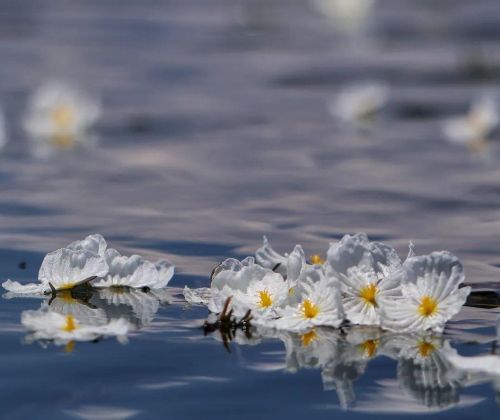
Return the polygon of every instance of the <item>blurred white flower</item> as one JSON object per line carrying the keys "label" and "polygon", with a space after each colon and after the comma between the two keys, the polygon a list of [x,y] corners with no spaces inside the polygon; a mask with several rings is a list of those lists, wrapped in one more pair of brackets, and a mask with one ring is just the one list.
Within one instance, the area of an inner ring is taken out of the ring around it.
{"label": "blurred white flower", "polygon": [[389,88],[385,85],[381,83],[367,82],[363,84],[353,85],[346,88],[339,92],[336,97],[329,105],[329,109],[331,114],[339,119],[349,123],[366,123],[385,105],[388,99],[389,92]]}
{"label": "blurred white flower", "polygon": [[59,290],[70,289],[78,285],[92,280],[97,277],[102,277],[106,275],[108,271],[108,265],[103,255],[98,253],[106,248],[106,243],[101,235],[89,235],[82,241],[78,241],[74,242],[67,247],[52,252],[46,255],[43,261],[38,274],[39,283],[22,284],[8,280],[1,285],[9,292],[20,294],[40,294],[47,293],[53,290]]}
{"label": "blurred white flower", "polygon": [[355,324],[370,325],[380,325],[380,310],[382,306],[389,304],[394,297],[401,295],[400,282],[396,274],[401,271],[401,262],[395,250],[390,246],[377,242],[370,242],[365,233],[359,233],[352,236],[347,234],[337,243],[331,244],[327,254],[327,261],[326,268],[328,276],[339,279],[343,305],[347,320]]}
{"label": "blurred white flower", "polygon": [[398,331],[420,331],[431,330],[439,332],[443,331],[446,322],[459,312],[470,292],[470,287],[460,287],[465,278],[462,265],[456,257],[447,251],[432,253],[426,256],[411,257],[404,263],[401,278],[401,296],[393,298],[390,305],[385,305],[382,309],[382,326],[387,329]]}
{"label": "blurred white flower", "polygon": [[373,10],[375,4],[375,0],[312,0],[312,3],[315,8],[326,17],[331,20],[334,25],[342,32],[351,35],[361,32],[364,28]]}
{"label": "blurred white flower", "polygon": [[155,263],[149,261],[138,255],[124,256],[114,249],[107,249],[105,252],[105,258],[110,271],[101,279],[95,281],[92,285],[99,288],[108,287],[120,287],[141,288],[160,289],[166,287],[174,273],[174,266],[165,260],[161,260]]}
{"label": "blurred white flower", "polygon": [[32,139],[59,149],[66,149],[74,147],[77,142],[83,142],[89,139],[90,130],[98,120],[101,111],[99,102],[94,98],[82,92],[72,85],[56,81],[52,81],[43,85],[35,91],[29,101],[27,112],[24,122],[24,127]]}
{"label": "blurred white flower", "polygon": [[473,102],[467,115],[460,117],[450,118],[443,123],[442,129],[448,141],[455,143],[468,146],[471,151],[480,152],[486,147],[486,141],[491,132],[498,126],[500,119],[497,105],[495,100],[489,96],[484,96]]}
{"label": "blurred white flower", "polygon": [[[72,343],[76,341],[92,341],[102,337],[108,337],[112,336],[117,337],[120,341],[124,341],[129,330],[129,324],[123,319],[113,320],[108,323],[101,325],[87,325],[80,319],[76,318],[74,314],[63,315],[49,309],[49,307],[44,307],[37,311],[31,310],[23,311],[21,315],[21,321],[24,326],[33,333],[25,339],[29,342],[40,340],[49,340],[58,345],[62,345]],[[70,346],[67,350],[71,350]]]}

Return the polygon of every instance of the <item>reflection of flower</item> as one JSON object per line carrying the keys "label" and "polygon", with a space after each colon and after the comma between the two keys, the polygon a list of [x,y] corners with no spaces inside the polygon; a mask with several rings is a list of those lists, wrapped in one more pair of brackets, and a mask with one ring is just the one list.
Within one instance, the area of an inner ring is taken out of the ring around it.
{"label": "reflection of flower", "polygon": [[398,359],[398,379],[403,389],[424,405],[431,407],[445,407],[457,403],[459,392],[467,378],[450,364],[443,355],[442,348],[442,338],[428,334],[418,333],[420,334],[400,334],[392,336],[385,342],[385,347],[388,353]]}
{"label": "reflection of flower", "polygon": [[99,308],[104,309],[109,319],[124,318],[131,323],[141,328],[150,324],[159,308],[160,304],[159,300],[150,292],[146,293],[142,291],[138,290],[116,287],[99,289],[98,294],[100,301],[92,300],[92,303],[96,304]]}
{"label": "reflection of flower", "polygon": [[82,241],[77,241],[64,248],[57,250],[46,255],[39,270],[39,279],[40,283],[22,284],[8,280],[1,285],[10,292],[22,294],[28,294],[47,293],[53,289],[58,290],[68,289],[97,277],[101,277],[107,274],[108,270],[108,266],[102,254],[98,254],[107,246],[101,235],[91,235]]}
{"label": "reflection of flower", "polygon": [[377,242],[370,242],[363,232],[352,236],[348,235],[344,236],[340,242],[332,245],[328,251],[327,260],[327,273],[332,277],[337,277],[340,281],[343,304],[347,319],[356,324],[375,325],[380,325],[380,309],[394,297],[400,295],[399,282],[395,274],[401,270],[401,262],[395,250],[387,245]]}
{"label": "reflection of flower", "polygon": [[384,328],[401,331],[427,330],[442,331],[446,322],[460,311],[470,291],[470,287],[459,288],[464,279],[463,267],[457,258],[448,252],[443,251],[433,253],[429,255],[409,258],[403,265],[404,270],[403,279],[401,286],[402,296],[394,298],[391,304],[384,306],[383,311],[382,323]]}
{"label": "reflection of flower", "polygon": [[102,279],[94,282],[93,286],[99,288],[117,286],[123,287],[159,289],[167,286],[174,273],[174,268],[167,260],[161,260],[155,263],[146,260],[139,255],[123,256],[117,251],[113,249],[106,249],[105,256],[110,271]]}
{"label": "reflection of flower", "polygon": [[388,87],[379,83],[368,83],[361,85],[356,85],[348,87],[341,91],[335,99],[328,107],[332,115],[346,122],[353,123],[364,123],[368,121],[384,106],[387,101],[388,93]]}
{"label": "reflection of flower", "polygon": [[490,96],[484,96],[472,104],[467,115],[463,117],[458,117],[452,118],[444,122],[442,129],[447,139],[451,142],[468,146],[471,151],[477,152],[484,151],[488,135],[493,131],[500,121],[496,102]]}
{"label": "reflection of flower", "polygon": [[71,347],[71,343],[75,341],[92,341],[102,337],[114,336],[123,341],[126,337],[129,330],[129,324],[123,319],[114,320],[103,325],[88,325],[84,323],[73,314],[62,315],[49,309],[50,308],[46,306],[41,309],[36,311],[30,310],[22,312],[21,319],[22,324],[28,329],[32,331],[31,335],[27,337],[27,341],[31,342],[39,340],[49,340],[58,345],[70,344],[69,350]]}
{"label": "reflection of flower", "polygon": [[100,106],[97,101],[74,87],[60,82],[53,81],[43,85],[34,93],[30,100],[24,124],[27,131],[33,140],[47,144],[59,149],[73,148],[76,143],[88,140],[89,129],[97,122],[100,112]]}

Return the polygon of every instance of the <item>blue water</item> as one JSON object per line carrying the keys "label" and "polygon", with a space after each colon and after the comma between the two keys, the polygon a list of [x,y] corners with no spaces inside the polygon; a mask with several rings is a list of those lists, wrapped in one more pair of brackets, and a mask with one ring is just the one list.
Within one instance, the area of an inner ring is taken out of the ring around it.
{"label": "blue water", "polygon": [[[212,267],[226,257],[242,257],[254,252],[265,233],[279,251],[288,251],[299,242],[309,254],[324,253],[329,243],[347,233],[366,231],[372,239],[386,241],[406,256],[408,240],[413,240],[419,254],[446,248],[461,258],[470,284],[498,291],[500,274],[500,152],[498,132],[493,133],[487,160],[446,142],[440,130],[441,119],[466,111],[471,100],[486,91],[500,98],[499,72],[500,66],[500,5],[496,0],[442,1],[379,0],[363,34],[346,35],[304,0],[84,1],[3,1],[0,11],[0,100],[8,121],[9,142],[0,153],[0,278],[34,282],[44,255],[90,233],[101,232],[115,249],[153,259],[165,256],[177,266],[168,303],[161,304],[152,321],[130,336],[126,345],[109,338],[95,343],[77,343],[71,353],[55,345],[26,344],[20,311],[39,308],[42,301],[31,299],[0,300],[0,349],[1,419],[77,418],[175,418],[345,418],[384,417],[478,418],[498,418],[498,406],[492,381],[469,382],[447,391],[412,386],[414,367],[380,355],[352,377],[355,399],[344,406],[334,390],[324,390],[320,367],[287,372],[284,342],[269,337],[254,345],[231,344],[229,353],[215,333],[204,337],[202,326],[208,314],[204,308],[186,306],[179,293],[182,286],[207,287]],[[56,154],[47,159],[36,159],[21,124],[29,93],[48,77],[74,81],[101,96],[103,108],[98,145]],[[382,80],[391,86],[388,105],[368,129],[358,130],[329,116],[327,104],[343,86],[362,80]],[[495,320],[500,310],[497,303],[486,309],[466,307],[446,333],[462,354],[484,354],[492,351]],[[132,318],[130,308],[105,308],[110,316],[125,313]]]}

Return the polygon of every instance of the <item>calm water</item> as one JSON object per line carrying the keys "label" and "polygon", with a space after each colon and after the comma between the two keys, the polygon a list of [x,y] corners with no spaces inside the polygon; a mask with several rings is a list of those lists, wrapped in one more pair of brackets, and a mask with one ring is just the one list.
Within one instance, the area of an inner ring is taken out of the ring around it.
{"label": "calm water", "polygon": [[[0,11],[0,97],[8,122],[9,142],[0,154],[0,278],[33,282],[44,254],[96,231],[122,252],[169,258],[177,267],[168,303],[139,302],[139,306],[113,305],[96,295],[91,302],[111,318],[124,315],[141,328],[123,345],[112,339],[91,343],[78,343],[71,353],[53,345],[29,344],[19,318],[22,310],[39,308],[40,299],[2,299],[0,309],[0,338],[1,418],[77,418],[102,419],[143,418],[352,418],[424,415],[435,418],[499,418],[500,385],[483,378],[464,378],[437,359],[438,373],[383,354],[367,363],[349,360],[351,336],[331,338],[332,359],[327,366],[313,354],[300,354],[301,337],[274,337],[257,330],[250,341],[241,336],[226,349],[217,332],[204,337],[202,327],[208,311],[184,304],[179,291],[184,285],[207,286],[210,269],[224,257],[242,257],[256,250],[264,233],[281,252],[300,242],[310,254],[325,251],[330,242],[349,232],[366,231],[373,239],[389,242],[404,256],[411,238],[420,254],[447,248],[462,259],[470,284],[500,292],[500,134],[494,133],[487,160],[446,142],[439,129],[441,119],[466,111],[471,100],[485,91],[500,97],[500,3],[496,2],[379,0],[363,35],[347,36],[304,0],[257,0],[97,1],[45,1],[2,1]],[[43,81],[53,77],[73,80],[100,95],[104,105],[97,146],[54,155],[46,160],[35,159],[20,124],[29,93]],[[341,87],[364,80],[380,80],[391,84],[389,104],[368,129],[357,130],[330,117],[326,105]],[[500,309],[496,303],[487,308],[465,308],[445,334],[463,355],[494,352],[495,321]],[[137,307],[149,309],[138,315]]]}

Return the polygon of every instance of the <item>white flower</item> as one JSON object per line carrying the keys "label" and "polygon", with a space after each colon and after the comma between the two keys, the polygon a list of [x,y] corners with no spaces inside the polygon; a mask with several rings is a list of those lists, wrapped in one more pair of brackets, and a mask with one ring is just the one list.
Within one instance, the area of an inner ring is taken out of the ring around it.
{"label": "white flower", "polygon": [[278,311],[281,318],[275,321],[276,328],[294,331],[299,331],[311,328],[317,326],[324,326],[339,327],[344,319],[344,314],[340,295],[338,282],[334,279],[328,279],[323,274],[319,280],[314,281],[310,278],[302,280],[300,284],[300,290],[297,290],[297,303],[288,306]]}
{"label": "white flower", "polygon": [[359,32],[365,27],[366,23],[372,12],[375,4],[375,0],[313,0],[313,6],[321,13],[331,20],[333,24],[343,32],[349,34],[355,34]]}
{"label": "white flower", "polygon": [[103,257],[85,249],[77,250],[62,248],[46,255],[40,268],[38,277],[40,284],[33,283],[25,285],[8,280],[1,285],[8,291],[23,294],[37,294],[50,292],[52,289],[59,290],[70,289],[85,282],[92,280],[96,277],[102,277],[106,275],[108,271],[108,265]]}
{"label": "white flower", "polygon": [[349,86],[339,93],[333,102],[328,106],[332,115],[346,122],[353,123],[362,123],[366,122],[378,112],[387,102],[389,90],[388,87],[380,83],[371,82],[360,85]]}
{"label": "white flower", "polygon": [[377,242],[370,242],[363,232],[352,236],[348,235],[344,236],[339,243],[331,244],[327,256],[326,275],[339,279],[342,296],[342,300],[347,319],[355,324],[370,325],[380,325],[380,309],[395,297],[401,295],[399,278],[396,274],[401,272],[401,262],[395,250],[390,246]]}
{"label": "white flower", "polygon": [[27,114],[24,123],[25,128],[33,140],[49,143],[55,147],[64,149],[73,147],[76,142],[80,142],[86,139],[90,128],[97,122],[100,114],[100,106],[97,100],[85,94],[74,87],[60,82],[53,81],[43,85],[34,93],[29,102]]}
{"label": "white flower", "polygon": [[233,304],[240,305],[247,309],[251,309],[253,318],[257,320],[261,318],[276,318],[276,309],[281,307],[287,300],[289,293],[289,288],[281,275],[274,273],[270,273],[259,280],[252,280],[248,286],[247,291],[236,290],[233,297],[234,299]]}
{"label": "white flower", "polygon": [[147,287],[151,289],[160,289],[166,286],[174,274],[174,268],[167,260],[162,260],[155,263],[146,260],[139,255],[123,256],[117,251],[113,249],[106,249],[105,256],[109,269],[108,273],[101,279],[94,282],[92,286],[100,288],[105,287],[122,286],[134,288],[142,288]]}
{"label": "white flower", "polygon": [[470,292],[470,287],[459,288],[464,280],[463,268],[459,260],[453,255],[445,251],[432,253],[429,255],[410,258],[404,262],[401,288],[402,296],[394,297],[390,305],[383,306],[382,326],[387,329],[398,331],[418,331],[433,330],[439,332],[443,331],[446,322],[459,312]]}
{"label": "white flower", "polygon": [[87,325],[83,323],[72,314],[62,315],[49,309],[48,307],[44,307],[36,311],[30,310],[22,312],[21,321],[25,327],[33,332],[27,339],[30,342],[38,340],[53,340],[57,345],[66,344],[76,341],[92,341],[98,338],[103,337],[114,336],[122,340],[124,339],[129,331],[129,324],[123,319],[114,320],[103,325]]}
{"label": "white flower", "polygon": [[485,141],[490,133],[496,128],[500,120],[496,103],[490,96],[484,96],[473,102],[467,115],[463,117],[457,117],[446,120],[443,124],[443,132],[449,141],[458,144],[467,145],[473,151],[479,151],[486,145]]}

